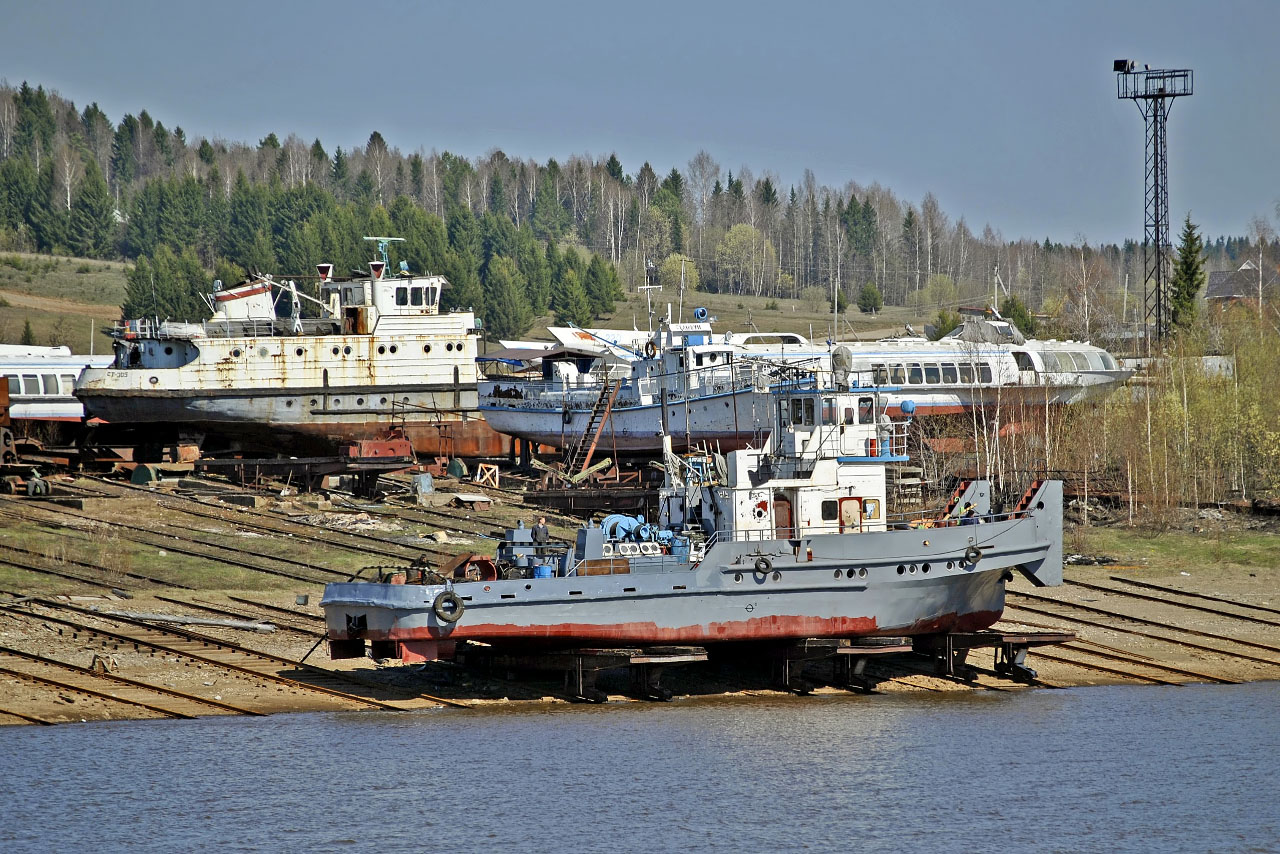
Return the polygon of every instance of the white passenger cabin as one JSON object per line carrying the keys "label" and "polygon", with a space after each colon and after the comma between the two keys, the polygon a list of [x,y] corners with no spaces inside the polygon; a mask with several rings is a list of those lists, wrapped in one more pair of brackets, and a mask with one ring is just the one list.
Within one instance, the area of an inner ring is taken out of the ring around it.
{"label": "white passenger cabin", "polygon": [[445,277],[438,275],[410,276],[403,261],[401,275],[392,277],[386,276],[386,263],[372,260],[369,265],[370,275],[368,279],[345,281],[332,280],[332,264],[317,265],[321,276],[321,295],[331,314],[342,319],[343,334],[370,334],[377,326],[381,318],[422,316],[438,314],[441,294],[447,283]]}

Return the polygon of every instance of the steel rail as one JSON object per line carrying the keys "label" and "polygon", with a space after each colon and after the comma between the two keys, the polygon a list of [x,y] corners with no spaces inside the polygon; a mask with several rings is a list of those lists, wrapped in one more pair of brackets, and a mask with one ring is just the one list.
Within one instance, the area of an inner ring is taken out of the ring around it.
{"label": "steel rail", "polygon": [[[1280,614],[1280,609],[1246,603],[1206,594],[1180,590],[1147,582],[1138,581],[1116,576],[1110,576],[1111,580],[1135,586],[1167,592],[1187,597],[1198,598],[1232,605],[1236,607],[1260,611],[1275,614]],[[1271,623],[1275,625],[1280,625],[1280,623]]]}
{"label": "steel rail", "polygon": [[1180,687],[1182,683],[1160,678],[1118,669],[1099,664],[1088,662],[1084,662],[1037,650],[1038,655],[1048,660],[1088,670],[1092,670],[1126,678],[1150,682],[1156,684]]}
{"label": "steel rail", "polygon": [[[1076,617],[1072,617],[1025,605],[1009,605],[1013,608],[1077,623],[1105,630],[1134,635],[1216,654],[1248,660],[1272,666],[1280,666],[1280,661],[1273,660],[1199,644],[1193,642],[1114,625]],[[1129,618],[1122,615],[1112,615],[1142,623],[1177,631],[1184,631],[1199,635],[1206,634],[1191,630],[1179,629],[1139,618]],[[1229,643],[1247,643],[1215,635],[1206,636]],[[1054,600],[1044,600],[1066,607],[1079,607]]]}
{"label": "steel rail", "polygon": [[[241,612],[233,611],[208,604],[176,599],[160,595],[154,595],[154,598],[160,601],[214,614],[241,619],[255,620],[259,618]],[[285,631],[289,631],[309,637],[313,639],[327,637],[325,633],[281,623],[272,623],[275,628]]]}
{"label": "steel rail", "polygon": [[0,707],[0,715],[7,715],[35,724],[50,726],[55,724],[55,722],[47,720],[24,713],[10,710]]}
{"label": "steel rail", "polygon": [[1204,606],[1178,602],[1162,597],[1118,589],[1081,581],[1067,580],[1068,584],[1099,592],[1109,593],[1142,600],[1210,614],[1273,627],[1280,627],[1280,622],[1246,615],[1242,615]]}
{"label": "steel rail", "polygon": [[1161,663],[1154,661],[1137,661],[1125,654],[1119,654],[1083,649],[1068,643],[1065,647],[1084,654],[1141,666],[1223,684],[1240,684],[1239,680],[1217,676]]}
{"label": "steel rail", "polygon": [[108,590],[112,590],[112,585],[98,581],[94,581],[61,571],[43,568],[11,561],[0,557],[0,565],[14,568],[22,571],[45,575],[50,575],[83,584],[92,587]]}
{"label": "steel rail", "polygon": [[[171,538],[216,550],[230,552],[297,566],[319,573],[325,573],[345,578],[348,573],[324,567],[316,566],[289,558],[263,554],[239,547],[207,542],[192,536],[168,533],[116,521],[107,521],[63,507],[54,510],[33,505],[36,509],[44,512],[63,515],[84,521],[108,525],[114,529],[121,529],[156,538]],[[149,546],[213,560],[227,564],[289,577],[299,580],[316,581],[290,575],[282,570],[269,569],[242,561],[215,556],[163,542],[148,542],[135,536],[126,539]],[[27,521],[38,522],[42,521],[27,517]]]}
{"label": "steel rail", "polygon": [[324,622],[324,617],[260,602],[230,594],[227,594],[227,598],[232,601],[264,609],[264,610],[313,621]]}
{"label": "steel rail", "polygon": [[[329,688],[300,681],[209,657],[144,638],[103,629],[45,614],[37,614],[1,604],[0,609],[34,619],[58,623],[73,629],[130,644],[140,644],[156,650],[191,659],[206,664],[295,688],[330,695],[356,703],[389,710],[400,710],[396,706]],[[47,607],[61,608],[107,620],[130,624],[161,635],[171,634],[210,646],[219,647],[241,655],[257,657],[289,664],[311,672],[319,672],[342,681],[340,674],[223,642],[189,633],[158,629],[142,622],[116,617],[109,617],[89,611],[42,600],[32,600]]]}
{"label": "steel rail", "polygon": [[167,717],[187,719],[194,719],[196,716],[138,701],[113,696],[107,693],[27,673],[0,666],[0,674],[5,674],[17,678],[55,687],[62,690],[72,691],[108,701],[143,708]]}
{"label": "steel rail", "polygon": [[[126,577],[163,586],[192,590],[196,589],[176,582],[169,581],[138,573],[113,569],[71,558],[61,558],[63,562],[93,570],[117,573]],[[37,552],[0,541],[0,549],[7,550],[47,560],[51,559]],[[5,515],[5,511],[0,510],[0,515]],[[48,524],[43,521],[36,524]]]}
{"label": "steel rail", "polygon": [[105,673],[12,648],[0,646],[0,653],[67,669],[78,673],[176,697],[195,703],[225,710],[233,713],[254,716],[265,716],[267,713],[233,705],[222,701],[208,699],[174,689],[148,683],[111,673]]}

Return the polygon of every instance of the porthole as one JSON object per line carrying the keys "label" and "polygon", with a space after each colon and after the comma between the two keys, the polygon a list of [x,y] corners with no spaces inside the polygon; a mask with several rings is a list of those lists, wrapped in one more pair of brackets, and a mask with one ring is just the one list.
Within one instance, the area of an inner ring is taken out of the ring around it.
{"label": "porthole", "polygon": [[530,584],[526,584],[525,587],[526,590],[530,590],[531,589],[531,585]]}
{"label": "porthole", "polygon": [[742,581],[743,577],[742,573],[738,572],[740,573],[735,573],[734,578],[735,583],[739,583]]}
{"label": "porthole", "polygon": [[402,399],[402,403],[407,404],[409,403],[409,398],[407,397],[403,397]]}
{"label": "porthole", "polygon": [[453,345],[450,341],[449,343],[446,343],[446,350],[448,351],[452,351],[453,349]]}
{"label": "porthole", "polygon": [[165,346],[164,351],[165,355],[173,355],[173,350],[172,346]]}
{"label": "porthole", "polygon": [[947,561],[946,566],[947,569],[953,569],[954,567],[954,562],[952,561]]}
{"label": "porthole", "polygon": [[350,355],[353,349],[348,345],[343,347],[343,355]]}
{"label": "porthole", "polygon": [[776,582],[780,581],[782,577],[780,572],[776,571],[772,573],[772,580]]}
{"label": "porthole", "polygon": [[340,406],[341,404],[341,400],[337,398],[332,399],[332,404],[335,408]]}
{"label": "porthole", "polygon": [[392,344],[389,348],[390,353],[392,354],[396,354],[398,350],[398,349],[397,345]]}
{"label": "porthole", "polygon": [[377,350],[377,351],[379,355],[382,355],[386,353],[386,347],[380,344]]}
{"label": "porthole", "polygon": [[456,350],[461,351],[463,348],[463,344],[460,340],[459,342],[456,342],[455,347]]}
{"label": "porthole", "polygon": [[931,564],[927,563],[924,563],[921,568],[922,573],[928,573],[931,568]]}
{"label": "porthole", "polygon": [[340,351],[338,347],[334,346],[331,351],[334,356],[338,355]]}
{"label": "porthole", "polygon": [[150,384],[154,385],[158,384],[158,377],[154,376],[153,376],[149,378],[149,380]]}
{"label": "porthole", "polygon": [[917,565],[913,564],[909,566],[908,571],[909,574],[915,574],[917,571]]}
{"label": "porthole", "polygon": [[858,578],[866,578],[868,574],[866,568],[858,568]]}
{"label": "porthole", "polygon": [[842,575],[841,571],[837,569],[837,570],[834,571],[834,578],[839,579]]}
{"label": "porthole", "polygon": [[386,397],[382,397],[381,399],[380,397],[380,405],[386,405],[388,401]]}
{"label": "porthole", "polygon": [[304,348],[299,347],[295,349],[295,355],[300,357],[304,355]]}
{"label": "porthole", "polygon": [[231,351],[231,356],[234,358],[240,358],[243,352],[238,348],[236,348]]}
{"label": "porthole", "polygon": [[311,398],[309,405],[313,408],[317,406],[318,404],[318,400],[313,398],[312,400]]}
{"label": "porthole", "polygon": [[364,402],[364,398],[358,398],[356,402],[357,407],[358,406],[363,406],[365,401]]}
{"label": "porthole", "polygon": [[431,351],[431,346],[430,344],[426,344],[423,348],[424,353],[428,353],[428,355]]}
{"label": "porthole", "polygon": [[260,347],[257,354],[261,357],[267,357],[269,353],[268,349],[265,347]]}
{"label": "porthole", "polygon": [[899,564],[897,567],[897,574],[902,575],[905,573],[906,569],[905,565]]}
{"label": "porthole", "polygon": [[847,570],[846,575],[847,578],[853,578],[855,575],[855,570],[851,568]]}
{"label": "porthole", "polygon": [[287,400],[286,403],[286,407],[290,408],[294,406],[294,401],[292,400]]}

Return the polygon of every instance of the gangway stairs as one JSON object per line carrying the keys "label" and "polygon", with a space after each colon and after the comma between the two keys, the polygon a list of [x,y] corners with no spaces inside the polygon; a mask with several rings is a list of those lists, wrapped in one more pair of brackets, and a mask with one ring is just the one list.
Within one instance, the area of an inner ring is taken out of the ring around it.
{"label": "gangway stairs", "polygon": [[587,423],[582,433],[570,448],[564,459],[564,473],[571,478],[589,467],[600,437],[607,423],[621,385],[621,381],[614,381],[606,379],[594,404]]}

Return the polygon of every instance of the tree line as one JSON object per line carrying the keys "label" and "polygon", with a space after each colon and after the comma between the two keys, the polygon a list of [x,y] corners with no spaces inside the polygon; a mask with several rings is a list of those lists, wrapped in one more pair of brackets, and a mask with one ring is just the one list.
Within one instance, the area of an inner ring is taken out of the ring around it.
{"label": "tree line", "polygon": [[[1143,317],[1141,245],[1006,239],[988,226],[976,235],[963,217],[951,219],[931,193],[913,203],[878,184],[825,187],[807,170],[798,184],[784,188],[773,174],[724,169],[705,150],[662,175],[647,162],[628,173],[616,155],[537,162],[510,157],[498,148],[472,160],[449,152],[400,152],[374,130],[365,145],[345,150],[272,133],[254,144],[188,137],[142,111],[113,124],[94,103],[81,110],[55,93],[26,84],[0,89],[0,244],[97,257],[147,258],[153,267],[163,246],[179,257],[190,251],[199,265],[231,279],[239,269],[298,273],[325,259],[346,270],[365,261],[359,234],[394,229],[414,269],[443,271],[454,285],[449,304],[476,306],[491,329],[511,336],[548,308],[562,321],[584,322],[609,310],[622,291],[653,280],[716,292],[864,304],[907,305],[925,313],[1014,298],[1030,312],[1051,317],[1054,333],[1094,338]],[[1234,268],[1249,257],[1272,269],[1280,247],[1266,219],[1257,218],[1249,236],[1204,241],[1201,252],[1207,270]]]}

